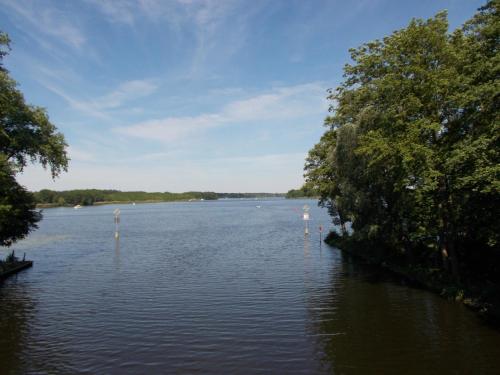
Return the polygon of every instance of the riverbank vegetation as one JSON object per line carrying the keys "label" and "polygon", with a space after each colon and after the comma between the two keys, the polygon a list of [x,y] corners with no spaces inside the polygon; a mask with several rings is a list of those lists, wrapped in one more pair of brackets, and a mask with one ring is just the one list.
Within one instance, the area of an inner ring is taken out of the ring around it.
{"label": "riverbank vegetation", "polygon": [[5,33],[0,32],[0,178],[0,246],[9,246],[14,242],[25,237],[29,232],[37,227],[37,223],[41,218],[41,214],[35,210],[35,197],[16,181],[16,174],[23,171],[27,164],[33,162],[38,162],[45,168],[49,168],[54,178],[67,169],[68,161],[65,149],[66,144],[63,136],[50,121],[46,111],[42,108],[27,104],[15,81],[9,75],[3,64],[3,59],[8,53],[10,49],[10,40]]}
{"label": "riverbank vegetation", "polygon": [[228,198],[254,198],[277,197],[282,197],[284,194],[272,193],[226,193],[204,192],[186,192],[182,193],[160,192],[148,192],[138,191],[124,192],[116,190],[104,190],[92,189],[80,190],[54,191],[45,189],[34,193],[34,197],[38,205],[43,207],[60,206],[69,206],[80,205],[85,206],[116,202],[168,202],[172,201],[205,200],[214,200]]}
{"label": "riverbank vegetation", "polygon": [[[500,106],[500,56],[498,52],[500,36],[499,1],[490,1],[460,28],[450,33],[445,11],[428,20],[412,20],[408,26],[382,39],[370,42],[350,51],[352,60],[344,69],[344,80],[337,89],[329,91],[330,114],[325,121],[327,130],[307,156],[305,168],[306,186],[319,192],[321,204],[327,207],[335,223],[341,228],[338,234],[330,236],[331,242],[381,264],[389,264],[403,272],[418,269],[421,279],[441,280],[442,285],[454,285],[457,291],[469,293],[486,307],[497,303],[500,295],[500,126],[498,110]],[[349,221],[352,230],[345,229]]]}

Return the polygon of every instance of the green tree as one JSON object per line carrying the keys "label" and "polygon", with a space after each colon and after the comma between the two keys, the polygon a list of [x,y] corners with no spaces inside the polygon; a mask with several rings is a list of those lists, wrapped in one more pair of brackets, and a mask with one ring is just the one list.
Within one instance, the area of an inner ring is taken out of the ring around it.
{"label": "green tree", "polygon": [[42,218],[35,210],[35,202],[33,196],[17,183],[15,179],[15,174],[23,170],[29,162],[38,162],[45,168],[49,168],[53,178],[67,170],[68,160],[65,149],[66,144],[63,136],[49,120],[46,111],[42,108],[26,104],[23,95],[17,88],[17,84],[10,76],[3,64],[3,59],[10,49],[10,41],[6,33],[0,32],[0,161],[2,185],[0,191],[0,244],[9,245],[27,235],[32,229],[36,228],[36,222]]}
{"label": "green tree", "polygon": [[345,66],[344,81],[338,89],[330,91],[331,113],[325,123],[328,129],[320,141],[310,152],[305,165],[306,184],[314,185],[337,221],[351,221],[355,239],[379,243],[389,250],[387,255],[407,259],[411,262],[433,263],[440,259],[443,267],[457,279],[471,264],[470,259],[485,266],[494,254],[499,254],[500,230],[498,222],[500,185],[499,130],[499,30],[498,1],[490,1],[463,27],[450,34],[445,11],[428,20],[412,20],[408,26],[382,39],[367,43],[351,51],[352,63]]}

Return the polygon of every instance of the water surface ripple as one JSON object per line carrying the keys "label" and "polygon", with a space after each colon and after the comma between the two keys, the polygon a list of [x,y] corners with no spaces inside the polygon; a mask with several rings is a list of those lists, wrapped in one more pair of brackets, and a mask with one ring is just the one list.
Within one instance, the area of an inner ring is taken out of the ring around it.
{"label": "water surface ripple", "polygon": [[[279,374],[303,374],[324,373],[347,374],[496,373],[500,364],[500,333],[482,324],[469,310],[421,290],[410,288],[344,256],[337,250],[320,243],[318,226],[329,227],[329,217],[311,201],[274,199],[101,206],[75,210],[67,208],[46,209],[39,230],[14,247],[19,255],[25,252],[36,265],[0,285],[0,374]],[[300,212],[305,202],[311,206],[311,235],[305,239]],[[122,212],[120,241],[114,241],[113,210],[119,206]]]}

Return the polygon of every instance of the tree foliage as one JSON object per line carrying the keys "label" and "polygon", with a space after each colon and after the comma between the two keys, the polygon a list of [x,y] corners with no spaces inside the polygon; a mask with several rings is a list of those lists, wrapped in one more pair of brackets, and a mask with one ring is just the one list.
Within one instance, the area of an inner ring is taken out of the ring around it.
{"label": "tree foliage", "polygon": [[309,186],[305,185],[298,189],[292,189],[287,192],[285,197],[288,199],[307,198],[314,198],[318,196],[317,192],[312,189],[309,188]]}
{"label": "tree foliage", "polygon": [[36,224],[41,218],[41,214],[35,210],[35,203],[32,194],[25,189],[16,182],[12,170],[7,162],[0,159],[0,246],[9,246],[18,239],[22,239],[32,230],[37,228]]}
{"label": "tree foliage", "polygon": [[49,168],[54,178],[63,171],[67,170],[68,160],[65,150],[66,144],[63,136],[49,120],[47,113],[43,108],[30,105],[25,102],[23,94],[17,89],[17,84],[9,75],[8,71],[3,64],[3,59],[8,53],[10,49],[10,41],[7,34],[0,32],[0,166],[1,170],[0,205],[0,245],[8,245],[23,237],[36,227],[36,222],[40,220],[41,215],[35,211],[35,204],[33,196],[17,183],[14,175],[32,162],[38,162],[45,168]]}
{"label": "tree foliage", "polygon": [[320,192],[322,204],[328,207],[335,221],[341,224],[351,221],[354,236],[357,240],[377,242],[390,250],[392,256],[404,256],[414,262],[435,264],[439,259],[444,270],[449,270],[457,279],[471,264],[498,257],[500,243],[499,210],[500,171],[499,124],[499,62],[498,45],[500,40],[498,2],[492,0],[461,28],[449,34],[446,13],[442,12],[428,20],[412,20],[408,26],[380,40],[373,41],[351,50],[352,63],[345,66],[344,82],[329,94],[331,115],[325,121],[327,130],[319,142],[309,153],[305,167],[306,184]]}

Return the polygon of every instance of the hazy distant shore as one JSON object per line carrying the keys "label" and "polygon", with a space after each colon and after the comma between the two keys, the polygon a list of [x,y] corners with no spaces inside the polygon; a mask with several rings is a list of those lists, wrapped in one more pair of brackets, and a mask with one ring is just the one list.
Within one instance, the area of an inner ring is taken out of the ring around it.
{"label": "hazy distant shore", "polygon": [[43,190],[34,193],[37,205],[37,208],[43,208],[66,207],[117,204],[150,203],[175,202],[206,201],[224,199],[252,199],[285,197],[285,194],[279,193],[226,193],[204,192],[187,192],[183,193],[157,192],[150,193],[146,192],[123,192],[115,190],[105,190],[90,189],[86,190],[79,190],[59,191]]}

